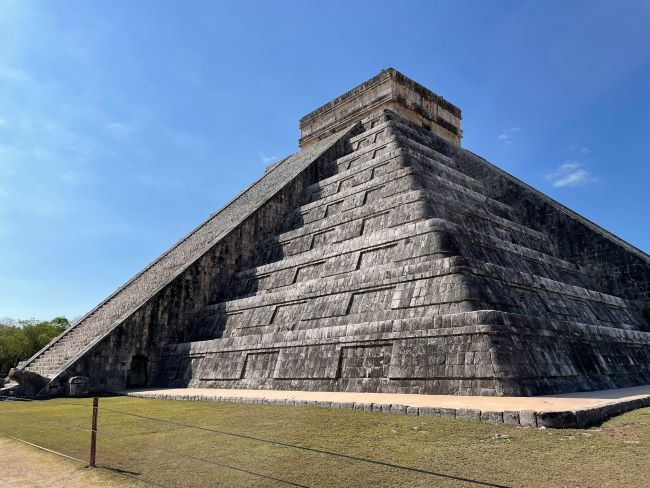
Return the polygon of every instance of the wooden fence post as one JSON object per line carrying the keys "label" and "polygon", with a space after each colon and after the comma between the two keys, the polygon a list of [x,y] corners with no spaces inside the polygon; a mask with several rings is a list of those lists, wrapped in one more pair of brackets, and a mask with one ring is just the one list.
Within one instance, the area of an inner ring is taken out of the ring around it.
{"label": "wooden fence post", "polygon": [[89,467],[96,467],[96,447],[97,429],[98,407],[98,399],[96,396],[93,400],[92,425],[91,430],[90,462]]}

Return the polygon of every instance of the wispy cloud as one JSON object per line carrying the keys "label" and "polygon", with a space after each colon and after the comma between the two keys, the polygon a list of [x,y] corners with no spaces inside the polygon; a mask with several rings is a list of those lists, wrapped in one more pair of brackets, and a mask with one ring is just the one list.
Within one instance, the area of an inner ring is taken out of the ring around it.
{"label": "wispy cloud", "polygon": [[510,144],[514,141],[515,135],[521,130],[517,127],[513,127],[508,129],[504,129],[501,133],[497,138],[500,142],[501,141],[506,144]]}
{"label": "wispy cloud", "polygon": [[583,168],[583,164],[578,161],[567,161],[561,165],[554,171],[546,176],[547,181],[550,181],[554,187],[576,187],[594,182],[596,179],[589,171]]}
{"label": "wispy cloud", "polygon": [[261,162],[266,165],[270,164],[274,162],[278,159],[277,156],[270,156],[266,155],[263,151],[258,151],[258,154]]}

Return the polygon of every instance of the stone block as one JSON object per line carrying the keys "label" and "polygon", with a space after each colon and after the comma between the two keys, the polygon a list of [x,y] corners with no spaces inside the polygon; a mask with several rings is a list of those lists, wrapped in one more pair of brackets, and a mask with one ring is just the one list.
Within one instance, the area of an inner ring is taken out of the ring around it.
{"label": "stone block", "polygon": [[502,424],[504,421],[504,417],[503,412],[482,411],[481,413],[480,420],[485,422],[497,424]]}
{"label": "stone block", "polygon": [[504,411],[503,414],[503,422],[504,424],[513,425],[521,425],[520,416],[520,412],[516,411]]}
{"label": "stone block", "polygon": [[87,396],[89,392],[89,379],[84,376],[74,376],[69,379],[69,397],[80,397]]}
{"label": "stone block", "polygon": [[577,428],[578,424],[576,412],[570,411],[563,411],[559,412],[536,412],[537,425],[538,427],[555,428]]}
{"label": "stone block", "polygon": [[418,416],[419,414],[419,407],[408,406],[406,410],[406,414],[409,415],[414,416]]}
{"label": "stone block", "polygon": [[389,412],[393,414],[398,414],[402,415],[407,413],[407,406],[403,405],[398,405],[392,404]]}
{"label": "stone block", "polygon": [[474,409],[456,409],[455,418],[464,420],[468,420],[477,421],[481,420],[481,411]]}

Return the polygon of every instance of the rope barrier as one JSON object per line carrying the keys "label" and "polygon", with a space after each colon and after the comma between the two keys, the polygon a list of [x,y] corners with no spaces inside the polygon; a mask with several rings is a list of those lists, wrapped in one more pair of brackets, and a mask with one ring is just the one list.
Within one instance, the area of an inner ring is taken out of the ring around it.
{"label": "rope barrier", "polygon": [[97,433],[102,436],[114,438],[129,443],[176,455],[182,457],[234,470],[246,473],[252,475],[264,478],[269,480],[276,481],[293,486],[303,488],[309,488],[308,486],[299,484],[289,481],[267,475],[261,473],[248,470],[231,465],[194,456],[177,451],[160,447],[150,443],[139,441],[134,441],[131,437],[113,434],[98,430]]}
{"label": "rope barrier", "polygon": [[[16,437],[8,435],[5,433],[0,433],[7,438],[23,443],[44,451],[78,462],[86,464],[83,460],[65,454],[60,452]],[[162,488],[172,488],[146,479],[132,475],[121,470],[104,466],[97,466],[99,467],[116,473],[119,475],[140,481],[148,484]]]}
{"label": "rope barrier", "polygon": [[100,410],[104,410],[112,413],[126,415],[170,424],[182,427],[206,431],[221,435],[233,437],[285,447],[337,457],[350,460],[372,464],[438,477],[480,485],[495,488],[508,488],[508,486],[487,482],[426,470],[396,464],[352,455],[292,444],[280,441],[267,439],[205,427],[192,425],[170,420],[160,419],[118,410],[100,407]]}
{"label": "rope barrier", "polygon": [[19,438],[8,435],[3,433],[6,437],[19,442],[32,446],[50,453],[70,459],[79,462],[84,463],[84,461],[78,458],[62,453],[58,451],[54,450],[35,444]]}
{"label": "rope barrier", "polygon": [[[126,436],[114,434],[99,430],[95,430],[96,433],[102,436],[113,438],[133,444],[176,455],[177,456],[245,473],[251,475],[301,488],[309,488],[308,486],[296,483],[235,466],[190,455],[178,451],[162,448],[154,445],[150,443],[134,441]],[[86,429],[74,426],[64,425],[60,423],[38,419],[34,415],[23,413],[19,413],[19,415],[28,415],[31,422],[39,424],[57,427],[63,430],[73,430],[87,432],[93,432],[93,429]],[[5,436],[13,439],[33,446],[80,462],[85,462],[79,459],[32,443],[6,434]],[[121,475],[129,476],[127,473],[120,472]],[[130,476],[138,480],[142,478]],[[0,416],[7,415],[0,412]],[[113,469],[103,466],[101,466],[107,469]]]}
{"label": "rope barrier", "polygon": [[134,442],[131,440],[125,440],[128,442],[172,454],[182,457],[229,469],[234,470],[266,479],[273,481],[280,482],[292,486],[302,488],[309,488],[308,486],[267,475],[231,465],[210,460],[178,452],[178,451],[162,448],[148,443]]}
{"label": "rope barrier", "polygon": [[[325,455],[336,457],[343,459],[366,463],[410,472],[420,474],[478,485],[493,488],[509,488],[508,486],[495,483],[488,482],[417,468],[392,463],[363,457],[316,448],[288,443],[286,442],[230,432],[212,428],[194,425],[167,419],[162,419],[120,410],[103,407],[99,407],[99,409],[113,414],[122,415],[164,423],[180,427],[194,429],[212,433],[219,435],[238,438],[253,441]],[[82,407],[93,408],[92,404],[85,404],[65,401],[67,402],[57,402],[57,404],[73,405]],[[224,466],[236,469],[230,466]]]}

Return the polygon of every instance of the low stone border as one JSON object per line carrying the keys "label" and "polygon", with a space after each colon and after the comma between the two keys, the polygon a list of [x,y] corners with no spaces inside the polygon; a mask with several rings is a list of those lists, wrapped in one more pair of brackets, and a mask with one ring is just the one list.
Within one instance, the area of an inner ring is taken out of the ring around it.
{"label": "low stone border", "polygon": [[162,393],[149,394],[136,392],[126,392],[126,396],[155,399],[253,404],[265,404],[343,409],[415,416],[429,416],[488,422],[488,423],[513,425],[525,427],[568,428],[582,428],[614,416],[639,408],[650,406],[650,396],[638,399],[607,404],[602,406],[578,410],[540,412],[528,410],[514,411],[482,411],[475,409],[462,409],[435,407],[419,407],[396,404],[364,403],[356,402],[339,402],[287,399],[271,399],[260,397],[244,397],[166,394]]}

